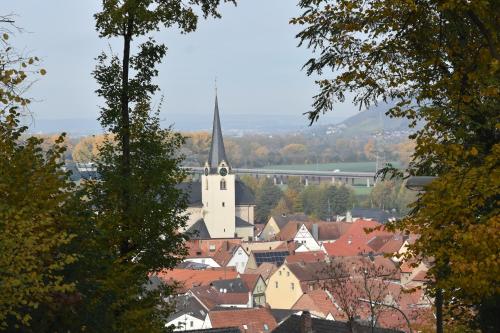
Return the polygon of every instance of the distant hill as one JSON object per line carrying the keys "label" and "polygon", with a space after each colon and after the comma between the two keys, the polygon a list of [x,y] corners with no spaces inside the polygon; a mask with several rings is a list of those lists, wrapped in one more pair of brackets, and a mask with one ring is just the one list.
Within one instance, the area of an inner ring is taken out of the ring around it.
{"label": "distant hill", "polygon": [[383,131],[385,133],[391,133],[398,136],[406,136],[414,130],[408,128],[409,122],[406,118],[391,118],[385,114],[394,104],[382,103],[365,111],[362,111],[352,116],[337,124],[325,125],[315,127],[313,130],[314,135],[331,135],[351,137],[352,136],[370,136]]}

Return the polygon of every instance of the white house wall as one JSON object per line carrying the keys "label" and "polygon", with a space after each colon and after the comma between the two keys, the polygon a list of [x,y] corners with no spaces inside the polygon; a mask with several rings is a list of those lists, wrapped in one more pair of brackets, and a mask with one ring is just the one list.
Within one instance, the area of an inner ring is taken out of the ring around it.
{"label": "white house wall", "polygon": [[207,265],[210,267],[215,267],[213,268],[220,267],[221,267],[214,259],[209,257],[204,257],[206,258],[187,258],[182,261],[189,262],[197,263]]}
{"label": "white house wall", "polygon": [[296,243],[305,245],[308,250],[311,251],[317,251],[321,250],[321,247],[303,223],[297,232],[295,236],[294,240]]}
{"label": "white house wall", "polygon": [[229,261],[227,265],[227,267],[235,267],[238,273],[242,274],[245,270],[245,268],[247,264],[249,256],[248,255],[240,246],[235,252],[233,256]]}
{"label": "white house wall", "polygon": [[174,331],[178,331],[193,330],[200,329],[204,328],[204,325],[205,321],[192,316],[188,314],[184,314],[173,320],[172,320],[165,325],[166,327],[174,325],[175,327]]}

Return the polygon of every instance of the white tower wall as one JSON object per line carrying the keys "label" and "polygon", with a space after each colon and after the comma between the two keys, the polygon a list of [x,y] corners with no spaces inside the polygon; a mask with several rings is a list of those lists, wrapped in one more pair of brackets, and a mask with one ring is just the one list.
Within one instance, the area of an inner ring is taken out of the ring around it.
{"label": "white tower wall", "polygon": [[[202,190],[203,216],[206,226],[212,238],[233,238],[235,234],[235,175],[229,173],[224,177],[218,174],[209,174],[208,176],[202,175]],[[221,182],[224,179],[226,183],[226,189],[221,189]]]}

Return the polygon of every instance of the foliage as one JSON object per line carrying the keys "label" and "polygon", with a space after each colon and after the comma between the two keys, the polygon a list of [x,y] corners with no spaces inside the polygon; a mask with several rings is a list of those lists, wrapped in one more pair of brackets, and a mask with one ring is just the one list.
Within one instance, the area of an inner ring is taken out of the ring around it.
{"label": "foliage", "polygon": [[309,74],[317,73],[321,75],[325,70],[334,70],[334,78],[318,80],[320,91],[315,97],[309,120],[316,121],[322,112],[332,110],[335,102],[343,102],[347,93],[352,93],[354,102],[361,107],[381,101],[394,100],[397,104],[387,112],[393,117],[407,117],[414,125],[417,120],[424,120],[425,126],[410,137],[416,141],[415,153],[407,171],[411,175],[432,175],[440,177],[420,195],[410,217],[399,222],[394,227],[419,233],[421,236],[411,248],[410,255],[436,258],[431,271],[437,281],[429,286],[429,290],[443,289],[446,303],[454,305],[451,309],[455,314],[458,309],[477,315],[472,324],[478,324],[483,331],[499,331],[494,313],[498,313],[498,240],[493,230],[498,230],[498,176],[495,172],[498,168],[499,116],[500,50],[498,34],[499,2],[494,0],[476,1],[435,0],[425,1],[371,0],[367,1],[327,0],[302,0],[299,4],[306,11],[291,22],[306,26],[298,35],[301,42],[321,54],[317,57],[309,60],[305,66]]}
{"label": "foliage", "polygon": [[271,214],[271,210],[276,207],[283,195],[282,191],[279,187],[275,186],[272,180],[266,177],[267,178],[262,178],[259,182],[259,186],[255,194],[256,198],[255,218],[257,222],[262,223],[266,223]]}
{"label": "foliage", "polygon": [[[0,42],[2,48],[0,52],[0,268],[0,330],[6,329],[13,331],[32,325],[33,313],[42,307],[56,308],[62,300],[74,290],[74,285],[64,277],[63,270],[77,259],[76,253],[66,249],[75,235],[68,232],[68,226],[78,222],[74,209],[74,199],[73,186],[68,179],[68,174],[63,171],[61,162],[65,149],[63,145],[64,135],[58,136],[53,145],[47,146],[47,151],[43,151],[44,140],[34,137],[24,137],[27,127],[20,125],[21,113],[31,101],[21,95],[29,85],[28,74],[45,73],[43,69],[36,69],[38,59],[16,54],[7,42],[9,34],[4,32]],[[1,17],[0,21],[4,22],[9,18]]]}
{"label": "foliage", "polygon": [[354,192],[345,185],[338,186],[330,185],[321,185],[319,186],[311,185],[304,188],[304,189],[300,194],[304,213],[311,215],[324,220],[333,219],[336,214],[345,214],[347,210],[351,209],[354,203]]}
{"label": "foliage", "polygon": [[[169,331],[163,325],[171,307],[166,298],[172,291],[172,287],[148,288],[149,274],[174,267],[185,253],[184,243],[186,236],[179,232],[186,222],[187,197],[176,185],[185,179],[186,174],[179,166],[184,157],[179,152],[185,138],[169,129],[160,128],[159,111],[151,108],[152,98],[159,89],[154,80],[158,73],[156,66],[164,58],[167,47],[148,36],[162,27],[171,27],[177,25],[183,33],[195,30],[198,17],[195,7],[199,7],[204,16],[220,17],[217,11],[220,0],[192,0],[187,6],[180,1],[150,0],[102,0],[102,10],[95,15],[97,32],[104,38],[119,37],[123,43],[122,55],[101,53],[97,59],[98,63],[93,74],[98,84],[97,94],[106,102],[101,108],[100,123],[108,133],[96,148],[94,142],[89,143],[91,155],[99,157],[95,161],[100,177],[99,181],[87,181],[82,189],[87,200],[82,203],[93,214],[85,214],[89,222],[79,226],[77,242],[83,257],[67,273],[79,280],[77,287],[84,301],[68,308],[64,321],[69,331],[86,330],[94,332],[152,332]],[[135,48],[131,46],[136,39],[142,42]]]}

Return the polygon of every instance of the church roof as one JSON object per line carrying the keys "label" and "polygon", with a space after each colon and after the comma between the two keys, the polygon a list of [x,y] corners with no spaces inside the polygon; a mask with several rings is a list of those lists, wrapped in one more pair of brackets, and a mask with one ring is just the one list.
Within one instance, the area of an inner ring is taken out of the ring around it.
{"label": "church roof", "polygon": [[246,227],[252,227],[253,229],[253,225],[250,223],[237,216],[235,218],[235,224],[237,228]]}
{"label": "church roof", "polygon": [[211,169],[217,168],[222,161],[224,161],[229,165],[226,155],[221,128],[220,121],[217,95],[216,94],[215,103],[214,115],[213,124],[212,139],[209,156],[208,163]]}
{"label": "church roof", "polygon": [[202,218],[198,220],[186,231],[191,234],[191,239],[209,239],[211,238],[205,222]]}
{"label": "church roof", "polygon": [[[176,187],[184,191],[188,194],[188,202],[189,206],[202,206],[202,186],[200,181],[194,181],[192,182],[187,182],[181,183]],[[244,183],[239,180],[235,180],[235,202],[236,206],[245,205],[255,205],[255,197],[252,190]]]}

